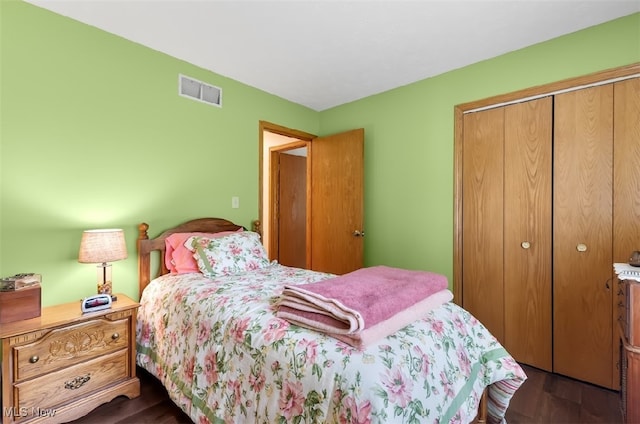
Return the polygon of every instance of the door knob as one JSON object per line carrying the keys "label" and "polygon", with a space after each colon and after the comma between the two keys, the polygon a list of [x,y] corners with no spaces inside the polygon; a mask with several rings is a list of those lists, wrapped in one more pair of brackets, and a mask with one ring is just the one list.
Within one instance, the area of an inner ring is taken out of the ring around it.
{"label": "door knob", "polygon": [[353,236],[358,237],[364,237],[365,235],[364,231],[355,230],[353,233]]}
{"label": "door knob", "polygon": [[526,241],[524,241],[521,243],[521,247],[524,249],[529,249],[531,245],[530,246],[530,242]]}
{"label": "door knob", "polygon": [[580,243],[576,246],[577,251],[579,252],[583,252],[587,251],[587,247],[586,244]]}

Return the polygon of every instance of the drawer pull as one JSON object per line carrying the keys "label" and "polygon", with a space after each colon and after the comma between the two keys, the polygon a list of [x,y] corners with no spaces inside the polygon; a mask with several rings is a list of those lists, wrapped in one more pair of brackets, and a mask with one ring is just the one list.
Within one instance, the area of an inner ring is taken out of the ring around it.
{"label": "drawer pull", "polygon": [[37,355],[35,355],[30,358],[29,357],[29,362],[33,364],[37,363],[39,360],[39,356]]}
{"label": "drawer pull", "polygon": [[115,332],[117,333],[113,333],[112,337],[111,335],[112,340],[116,340],[120,337],[119,333]]}
{"label": "drawer pull", "polygon": [[91,375],[87,374],[83,376],[79,376],[71,380],[65,382],[65,388],[73,390],[77,389],[81,387],[90,380],[90,376]]}

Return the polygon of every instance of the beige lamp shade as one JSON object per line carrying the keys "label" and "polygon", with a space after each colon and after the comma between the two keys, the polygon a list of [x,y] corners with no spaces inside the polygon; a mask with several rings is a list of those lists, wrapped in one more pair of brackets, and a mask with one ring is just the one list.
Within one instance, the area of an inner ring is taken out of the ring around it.
{"label": "beige lamp shade", "polygon": [[83,232],[78,257],[78,262],[83,263],[103,263],[121,260],[127,258],[127,252],[123,229],[98,229],[96,230],[88,230]]}

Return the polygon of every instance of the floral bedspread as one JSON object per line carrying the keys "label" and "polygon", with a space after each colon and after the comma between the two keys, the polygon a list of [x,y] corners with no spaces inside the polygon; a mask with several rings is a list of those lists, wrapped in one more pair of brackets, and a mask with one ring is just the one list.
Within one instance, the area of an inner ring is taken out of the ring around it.
{"label": "floral bedspread", "polygon": [[487,330],[470,314],[453,303],[448,303],[429,313],[421,320],[361,351],[331,337],[292,325],[274,316],[275,302],[285,284],[302,284],[326,278],[331,275],[274,264],[267,268],[212,280],[198,273],[162,276],[152,281],[143,293],[137,323],[137,363],[154,375],[165,385],[171,398],[197,423],[420,423],[469,422],[474,419],[483,389],[489,385],[489,422],[502,422],[510,398],[527,377],[522,369]]}

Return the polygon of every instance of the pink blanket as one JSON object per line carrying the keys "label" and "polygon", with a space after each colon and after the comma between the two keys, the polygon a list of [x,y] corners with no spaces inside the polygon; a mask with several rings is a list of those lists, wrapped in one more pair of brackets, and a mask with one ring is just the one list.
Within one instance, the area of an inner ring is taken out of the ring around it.
{"label": "pink blanket", "polygon": [[326,320],[327,316],[310,312],[296,310],[282,305],[277,317],[278,316],[291,322],[294,324],[327,334],[355,347],[361,349],[380,339],[392,334],[413,322],[423,317],[430,311],[453,299],[453,295],[450,290],[444,289],[428,297],[401,311],[387,319],[369,327],[357,332],[347,334],[333,332],[334,328],[331,321]]}
{"label": "pink blanket", "polygon": [[453,294],[449,289],[444,289],[416,303],[410,307],[399,312],[388,319],[380,322],[360,332],[349,334],[328,334],[346,343],[361,349],[378,340],[388,336],[403,328],[419,319],[424,318],[426,313],[453,299]]}
{"label": "pink blanket", "polygon": [[[341,339],[355,345],[366,344],[372,340],[396,331],[412,322],[434,307],[451,300],[452,296],[447,289],[447,278],[442,275],[424,271],[414,271],[384,266],[376,266],[358,270],[341,276],[306,285],[285,285],[276,315],[295,324],[333,335],[342,335]],[[439,295],[429,299],[434,294]]]}

